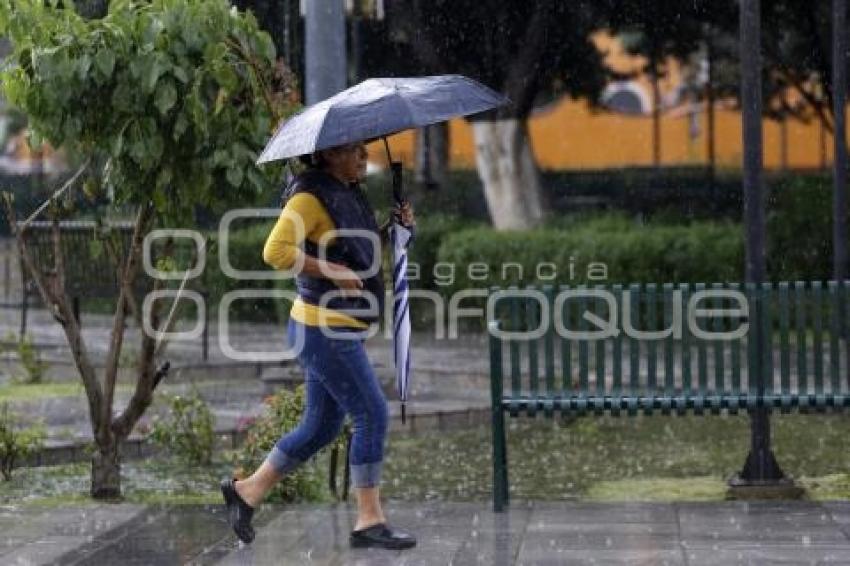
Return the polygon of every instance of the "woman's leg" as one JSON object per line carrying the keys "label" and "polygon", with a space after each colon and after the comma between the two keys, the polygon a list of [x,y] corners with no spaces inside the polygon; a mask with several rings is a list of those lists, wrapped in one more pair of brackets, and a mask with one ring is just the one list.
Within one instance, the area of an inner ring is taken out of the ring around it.
{"label": "woman's leg", "polygon": [[362,339],[330,338],[322,335],[325,344],[320,355],[308,355],[304,361],[319,378],[329,394],[352,418],[353,432],[349,464],[358,506],[358,516],[354,530],[359,530],[385,521],[379,498],[379,487],[388,417],[387,404],[377,378],[366,354]]}
{"label": "woman's leg", "polygon": [[[261,501],[266,492],[286,473],[300,464],[327,443],[336,438],[345,413],[352,415],[353,433],[349,465],[358,504],[358,517],[352,537],[352,546],[382,546],[388,548],[407,548],[415,544],[415,539],[405,532],[375,526],[386,522],[380,503],[379,488],[388,416],[387,405],[376,376],[366,354],[362,339],[328,338],[318,327],[308,327],[295,323],[296,331],[306,330],[305,346],[298,359],[308,376],[308,394],[307,407],[299,427],[282,438],[271,452],[266,461],[244,484],[246,503]],[[237,482],[238,494],[243,495],[242,482]]]}
{"label": "woman's leg", "polygon": [[362,530],[374,525],[386,522],[380,502],[379,486],[373,487],[365,487],[355,488],[355,492],[358,509],[358,514],[354,530]]}
{"label": "woman's leg", "polygon": [[247,479],[235,482],[235,488],[244,501],[253,507],[257,507],[276,483],[323,447],[333,441],[339,434],[344,418],[344,412],[326,390],[322,383],[308,367],[306,371],[305,389],[305,408],[298,426],[283,436],[277,443],[261,466]]}

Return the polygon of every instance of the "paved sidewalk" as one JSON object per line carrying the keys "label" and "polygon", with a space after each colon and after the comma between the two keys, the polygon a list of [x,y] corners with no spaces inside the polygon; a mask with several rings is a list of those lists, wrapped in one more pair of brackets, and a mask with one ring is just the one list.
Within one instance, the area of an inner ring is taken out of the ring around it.
{"label": "paved sidewalk", "polygon": [[255,518],[258,536],[252,545],[240,545],[226,526],[222,506],[149,506],[94,504],[52,509],[0,507],[0,564],[170,565],[174,564],[269,565],[311,564],[377,566],[403,564],[565,565],[578,564],[712,565],[759,564],[850,564],[850,502],[783,502],[659,503],[600,504],[575,502],[515,503],[508,513],[494,515],[485,503],[419,503],[389,502],[387,510],[394,523],[408,527],[420,537],[417,549],[399,552],[349,549],[347,539],[355,514],[349,505],[264,505]]}

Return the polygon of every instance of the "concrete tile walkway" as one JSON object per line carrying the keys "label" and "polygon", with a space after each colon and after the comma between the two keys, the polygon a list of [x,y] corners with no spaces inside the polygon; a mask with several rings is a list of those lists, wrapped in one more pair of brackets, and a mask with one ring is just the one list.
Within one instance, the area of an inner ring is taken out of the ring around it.
{"label": "concrete tile walkway", "polygon": [[183,505],[179,506],[83,505],[51,510],[28,507],[0,509],[0,564],[120,565],[132,564],[265,565],[315,564],[326,565],[549,565],[616,564],[664,565],[809,564],[850,564],[850,502],[781,502],[661,503],[616,503],[550,502],[516,503],[505,514],[495,514],[483,503],[389,502],[386,509],[393,522],[416,532],[420,545],[409,551],[352,550],[348,546],[348,534],[355,517],[350,505],[264,505],[255,518],[258,536],[252,545],[240,545],[226,525],[222,506]]}

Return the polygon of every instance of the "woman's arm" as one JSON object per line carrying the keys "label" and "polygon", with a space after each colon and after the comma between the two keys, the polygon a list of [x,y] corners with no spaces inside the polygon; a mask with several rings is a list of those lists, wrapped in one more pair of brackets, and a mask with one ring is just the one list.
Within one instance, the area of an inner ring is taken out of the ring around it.
{"label": "woman's arm", "polygon": [[354,290],[362,288],[363,283],[348,267],[314,257],[304,253],[299,247],[305,237],[309,237],[315,242],[328,230],[334,229],[334,224],[318,199],[310,193],[301,192],[290,198],[267,239],[263,251],[263,261],[276,269],[287,270],[292,269],[296,264],[296,260],[302,259],[300,269],[296,272],[315,277],[325,277],[331,280],[340,288]]}

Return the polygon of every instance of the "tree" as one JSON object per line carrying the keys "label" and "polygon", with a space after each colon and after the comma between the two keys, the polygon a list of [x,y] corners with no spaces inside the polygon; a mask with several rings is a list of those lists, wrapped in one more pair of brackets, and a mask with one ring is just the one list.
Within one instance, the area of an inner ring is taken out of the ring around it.
{"label": "tree", "polygon": [[[846,69],[850,56],[844,46],[834,46],[835,32],[842,29],[838,17],[846,21],[848,8],[846,2],[809,2],[805,0],[779,0],[771,2],[763,2],[761,6],[761,43],[762,67],[761,72],[763,116],[780,123],[783,147],[783,163],[787,158],[785,145],[787,141],[785,130],[787,120],[792,119],[807,123],[817,119],[823,130],[836,133],[835,107],[845,107],[842,103],[837,104],[835,70],[842,71],[842,87],[845,92],[850,84]],[[728,32],[734,26],[722,24],[725,10],[716,11],[717,3],[711,2],[712,11],[707,15],[713,24],[713,33],[723,47],[715,52],[716,67],[723,70],[713,87],[722,95],[738,99],[741,72],[736,37]],[[846,248],[848,215],[845,182],[846,152],[836,148],[833,222],[834,276],[835,280],[844,280],[849,269]],[[836,145],[845,146],[843,136],[835,137]],[[833,59],[836,52],[843,54],[838,65]]]}
{"label": "tree", "polygon": [[653,164],[658,168],[661,159],[660,110],[661,106],[659,80],[666,75],[668,62],[671,58],[685,63],[705,46],[713,28],[729,29],[737,21],[734,2],[727,0],[710,2],[703,0],[631,0],[609,2],[607,8],[609,25],[614,33],[619,35],[626,51],[633,55],[642,55],[645,59],[644,67],[637,72],[647,75],[651,80],[653,92],[652,102],[653,136]]}
{"label": "tree", "polygon": [[274,42],[278,55],[283,58],[286,64],[296,76],[303,76],[304,61],[303,44],[303,24],[299,8],[300,4],[299,0],[231,0],[232,4],[242,10],[250,10],[256,19],[260,28],[268,33]]}
{"label": "tree", "polygon": [[[253,165],[267,138],[287,108],[275,72],[275,51],[269,35],[259,31],[253,17],[233,11],[225,0],[155,0],[144,3],[113,0],[108,16],[87,21],[73,10],[39,0],[1,0],[0,5],[0,32],[10,37],[14,45],[10,67],[2,74],[5,96],[28,115],[35,145],[43,139],[79,157],[84,163],[65,187],[85,181],[85,193],[96,196],[109,192],[115,196],[111,204],[136,211],[132,243],[128,252],[108,245],[120,285],[103,375],[96,371],[65,291],[65,274],[58,222],[63,213],[57,193],[44,206],[52,220],[55,268],[51,274],[38,271],[26,243],[26,226],[15,231],[17,245],[42,299],[64,331],[86,394],[96,449],[92,459],[91,495],[96,498],[120,497],[119,443],[126,438],[151,402],[154,390],[168,366],[159,364],[164,340],[157,346],[156,336],[143,332],[134,390],[128,405],[114,415],[114,393],[127,313],[144,329],[143,318],[156,331],[168,331],[172,318],[161,319],[158,300],[149,312],[142,312],[131,285],[138,271],[143,238],[154,226],[167,227],[186,225],[198,203],[218,212],[273,188],[274,167],[262,172]],[[7,194],[4,207],[13,229],[15,212]],[[161,289],[162,280],[156,279],[153,290]]]}
{"label": "tree", "polygon": [[512,101],[511,106],[470,118],[475,135],[477,164],[494,227],[501,229],[526,229],[542,223],[546,209],[537,166],[528,140],[527,120],[534,106],[563,94],[595,101],[604,84],[606,76],[600,54],[591,41],[590,34],[602,26],[601,13],[596,4],[542,0],[531,2],[505,2],[501,0],[437,0],[430,2],[407,0],[388,4],[385,24],[385,42],[364,47],[363,61],[368,73],[399,74],[412,72],[425,74],[458,73],[470,76],[507,95]]}

